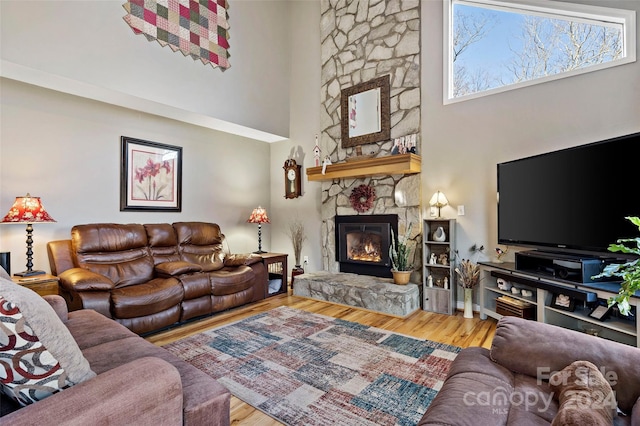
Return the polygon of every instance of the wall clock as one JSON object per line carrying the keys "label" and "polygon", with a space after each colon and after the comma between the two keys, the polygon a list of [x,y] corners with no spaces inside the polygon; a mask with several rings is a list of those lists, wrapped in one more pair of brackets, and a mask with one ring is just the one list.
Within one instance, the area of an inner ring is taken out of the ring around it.
{"label": "wall clock", "polygon": [[285,198],[289,199],[294,198],[301,196],[301,166],[296,164],[295,160],[289,159],[285,161],[283,168],[285,176]]}

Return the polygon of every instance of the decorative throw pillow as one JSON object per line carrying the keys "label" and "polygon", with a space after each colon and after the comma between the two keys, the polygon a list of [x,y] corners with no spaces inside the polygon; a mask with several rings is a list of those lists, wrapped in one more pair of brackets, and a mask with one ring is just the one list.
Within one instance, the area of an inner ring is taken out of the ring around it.
{"label": "decorative throw pillow", "polygon": [[92,378],[96,376],[68,330],[50,305],[36,293],[9,280],[0,277],[0,386],[5,394],[23,405],[31,404],[65,388]]}
{"label": "decorative throw pillow", "polygon": [[554,398],[559,401],[559,409],[553,421],[551,426],[572,426],[570,425],[581,426],[611,425],[616,411],[616,404],[615,395],[609,383],[593,363],[586,361],[576,361],[550,377],[549,382]]}

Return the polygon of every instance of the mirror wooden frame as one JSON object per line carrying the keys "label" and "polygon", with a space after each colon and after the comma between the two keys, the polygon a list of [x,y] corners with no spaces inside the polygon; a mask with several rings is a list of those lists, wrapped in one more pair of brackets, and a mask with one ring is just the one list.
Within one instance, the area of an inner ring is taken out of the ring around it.
{"label": "mirror wooden frame", "polygon": [[[390,75],[380,77],[341,90],[341,131],[342,147],[347,148],[372,143],[389,140],[390,138]],[[365,92],[376,88],[380,88],[380,117],[381,131],[353,137],[349,137],[348,101],[350,96]]]}

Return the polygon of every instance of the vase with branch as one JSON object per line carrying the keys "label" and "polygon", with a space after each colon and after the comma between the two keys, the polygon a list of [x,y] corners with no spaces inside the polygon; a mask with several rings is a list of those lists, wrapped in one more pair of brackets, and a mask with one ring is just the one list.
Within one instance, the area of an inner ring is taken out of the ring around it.
{"label": "vase with branch", "polygon": [[[480,268],[477,263],[477,259],[482,251],[484,250],[484,246],[473,244],[469,250],[475,259],[463,259],[457,262],[459,264],[455,267],[455,271],[458,277],[460,286],[464,289],[464,318],[473,318],[473,307],[472,303],[473,295],[473,289],[476,287],[480,280]],[[456,257],[458,257],[458,253],[456,249]]]}
{"label": "vase with branch", "polygon": [[304,224],[298,218],[289,223],[288,235],[292,243],[294,253],[295,267],[292,272],[292,276],[305,272],[300,261],[301,257],[301,253],[304,242],[307,238],[305,232]]}

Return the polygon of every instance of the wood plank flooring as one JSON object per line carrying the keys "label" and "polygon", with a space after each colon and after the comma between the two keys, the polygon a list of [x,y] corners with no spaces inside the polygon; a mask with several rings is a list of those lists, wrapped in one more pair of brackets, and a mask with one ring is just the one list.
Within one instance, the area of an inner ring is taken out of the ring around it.
{"label": "wood plank flooring", "polygon": [[[285,306],[355,322],[403,334],[422,339],[426,339],[462,347],[480,346],[489,348],[495,332],[496,321],[492,319],[480,320],[477,315],[472,319],[465,319],[460,311],[451,316],[427,312],[421,310],[404,319],[354,308],[296,297],[289,294],[273,297],[245,307],[239,308],[147,337],[150,342],[161,346],[194,334],[225,325],[280,306]],[[231,400],[231,421],[233,425],[269,426],[282,424],[233,396]]]}

